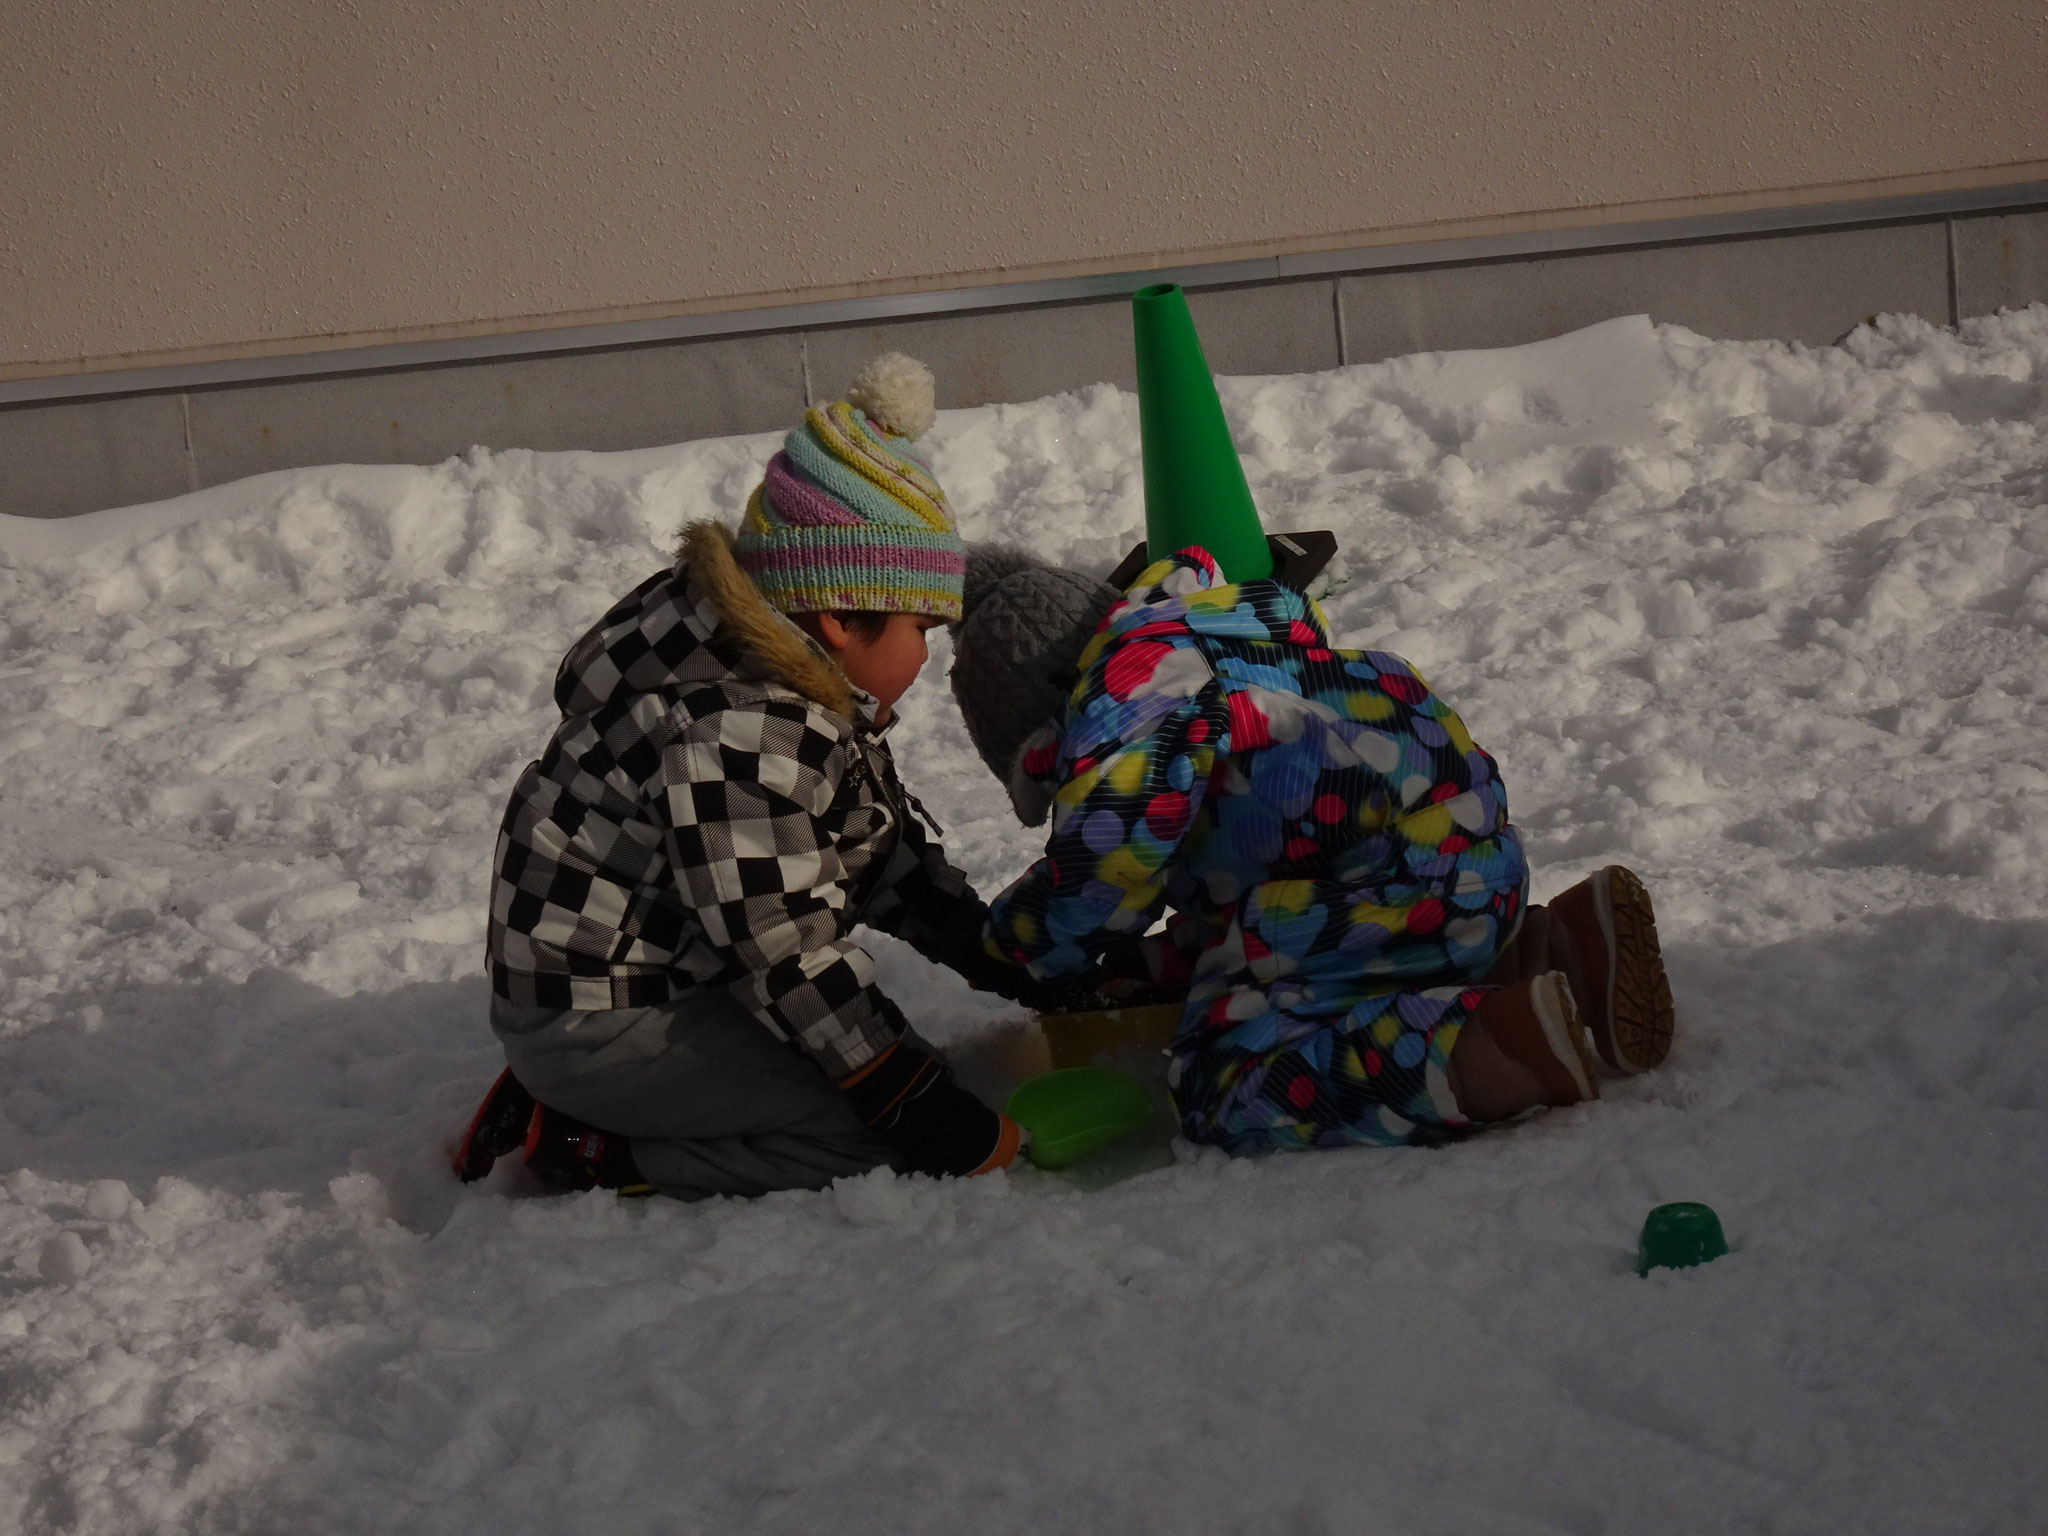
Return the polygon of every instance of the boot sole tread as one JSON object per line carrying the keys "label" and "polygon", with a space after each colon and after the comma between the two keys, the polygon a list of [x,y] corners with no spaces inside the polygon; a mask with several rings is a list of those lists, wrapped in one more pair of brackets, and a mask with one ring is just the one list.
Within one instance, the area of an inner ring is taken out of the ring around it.
{"label": "boot sole tread", "polygon": [[1638,878],[1623,866],[1613,866],[1607,871],[1614,944],[1613,1001],[1609,1021],[1612,1053],[1609,1064],[1623,1071],[1638,1072],[1654,1068],[1667,1057],[1675,1034],[1675,1008],[1661,954],[1650,895]]}

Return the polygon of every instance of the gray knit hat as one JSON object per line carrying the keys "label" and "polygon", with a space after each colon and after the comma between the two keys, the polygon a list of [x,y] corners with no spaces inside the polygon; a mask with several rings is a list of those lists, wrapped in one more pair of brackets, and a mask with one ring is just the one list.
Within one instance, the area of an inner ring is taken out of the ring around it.
{"label": "gray knit hat", "polygon": [[986,766],[1004,783],[1023,823],[1035,826],[1045,820],[1050,798],[1021,771],[1024,745],[1038,730],[1060,718],[1082,651],[1105,615],[1124,595],[1105,582],[1070,569],[1048,566],[1014,545],[968,545],[961,620],[955,628],[951,685],[973,744]]}

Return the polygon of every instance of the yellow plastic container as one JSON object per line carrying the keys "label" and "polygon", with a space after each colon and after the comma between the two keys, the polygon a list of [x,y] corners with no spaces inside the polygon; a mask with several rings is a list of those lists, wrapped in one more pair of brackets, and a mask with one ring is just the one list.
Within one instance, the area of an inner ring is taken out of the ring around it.
{"label": "yellow plastic container", "polygon": [[1043,1016],[1038,1023],[1046,1042],[1051,1066],[1058,1068],[1088,1065],[1130,1050],[1163,1050],[1170,1042],[1182,1018],[1183,1004],[1172,1003]]}

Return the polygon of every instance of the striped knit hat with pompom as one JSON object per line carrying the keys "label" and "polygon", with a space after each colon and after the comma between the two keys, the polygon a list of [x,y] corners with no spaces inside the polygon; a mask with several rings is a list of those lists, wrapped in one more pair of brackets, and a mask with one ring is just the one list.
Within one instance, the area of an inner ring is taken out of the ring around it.
{"label": "striped knit hat with pompom", "polygon": [[847,610],[917,613],[951,621],[961,617],[965,553],[945,494],[910,444],[934,419],[934,382],[928,368],[900,353],[875,358],[856,378],[844,400],[807,411],[803,424],[788,434],[747,505],[733,553],[764,597],[784,613]]}

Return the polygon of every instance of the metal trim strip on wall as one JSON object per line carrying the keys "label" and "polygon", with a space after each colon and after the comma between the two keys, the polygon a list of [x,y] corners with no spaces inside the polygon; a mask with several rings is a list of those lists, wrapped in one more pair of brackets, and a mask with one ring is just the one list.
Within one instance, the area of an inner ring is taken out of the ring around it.
{"label": "metal trim strip on wall", "polygon": [[108,372],[0,381],[0,405],[85,398],[586,350],[749,333],[819,328],[853,323],[1123,296],[1146,284],[1172,280],[1188,287],[1209,287],[1739,237],[1915,220],[2048,204],[2048,181],[2004,186],[1374,247],[809,303],[676,317]]}

